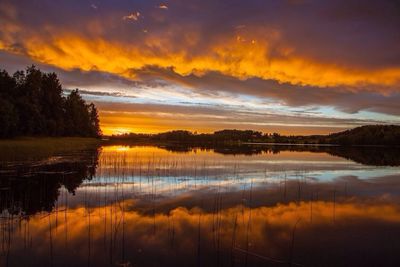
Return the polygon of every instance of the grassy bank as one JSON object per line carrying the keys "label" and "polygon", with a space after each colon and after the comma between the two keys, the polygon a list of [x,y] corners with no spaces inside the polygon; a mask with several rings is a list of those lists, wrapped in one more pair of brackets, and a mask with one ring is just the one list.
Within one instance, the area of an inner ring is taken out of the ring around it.
{"label": "grassy bank", "polygon": [[25,138],[6,139],[0,140],[0,160],[15,160],[36,159],[58,155],[82,150],[93,149],[101,144],[101,140],[93,138],[69,137],[37,137],[39,138],[23,137]]}

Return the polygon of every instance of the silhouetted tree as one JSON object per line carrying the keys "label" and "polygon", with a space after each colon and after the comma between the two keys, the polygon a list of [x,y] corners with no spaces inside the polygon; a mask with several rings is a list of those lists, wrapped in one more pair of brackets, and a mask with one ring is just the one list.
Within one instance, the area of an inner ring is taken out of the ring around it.
{"label": "silhouetted tree", "polygon": [[41,97],[42,109],[42,113],[46,119],[45,131],[46,130],[48,135],[56,136],[62,134],[64,130],[64,112],[63,108],[65,101],[63,97],[59,97],[62,95],[62,87],[55,73],[49,73],[42,76],[42,92]]}
{"label": "silhouetted tree", "polygon": [[66,99],[65,106],[65,110],[66,118],[65,116],[66,126],[66,131],[67,135],[74,136],[88,136],[90,131],[90,123],[89,114],[87,111],[87,107],[85,102],[79,94],[78,89],[72,91]]}
{"label": "silhouetted tree", "polygon": [[0,137],[6,137],[13,136],[17,132],[18,116],[12,97],[14,92],[13,91],[16,85],[15,81],[6,71],[1,71],[0,74]]}
{"label": "silhouetted tree", "polygon": [[96,107],[92,102],[88,107],[89,112],[90,126],[90,135],[93,136],[101,136],[102,133],[100,129],[100,122],[98,112]]}
{"label": "silhouetted tree", "polygon": [[79,94],[78,90],[74,90],[66,97],[64,97],[62,87],[56,73],[44,73],[34,66],[29,66],[26,71],[17,71],[12,77],[5,71],[0,71],[0,137],[11,137],[20,135],[25,136],[37,135],[46,136],[79,136],[96,137],[100,135],[98,112],[94,104],[87,104]]}

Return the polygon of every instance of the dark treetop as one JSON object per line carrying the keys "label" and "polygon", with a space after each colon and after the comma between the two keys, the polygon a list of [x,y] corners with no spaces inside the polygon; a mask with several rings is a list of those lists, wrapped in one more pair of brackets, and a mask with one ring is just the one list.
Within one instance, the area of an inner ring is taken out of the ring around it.
{"label": "dark treetop", "polygon": [[72,91],[68,96],[64,96],[62,87],[55,73],[45,73],[41,71],[34,66],[30,66],[26,71],[17,71],[11,76],[5,71],[0,71],[0,138],[20,136],[73,136],[96,137],[100,136],[101,134],[97,109],[93,103],[87,104],[80,95],[77,89]]}

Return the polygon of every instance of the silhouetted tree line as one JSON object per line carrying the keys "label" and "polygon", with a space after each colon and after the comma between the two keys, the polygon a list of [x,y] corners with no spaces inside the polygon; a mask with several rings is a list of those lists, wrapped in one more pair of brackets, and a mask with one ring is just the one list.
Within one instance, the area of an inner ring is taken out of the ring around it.
{"label": "silhouetted tree line", "polygon": [[112,140],[115,141],[121,140],[122,141],[135,141],[142,142],[181,143],[212,144],[217,144],[224,143],[226,144],[240,142],[245,142],[253,140],[262,137],[262,133],[260,132],[249,130],[224,130],[215,132],[211,134],[201,134],[193,133],[189,131],[181,130],[176,130],[163,133],[155,134],[138,134],[132,133],[115,136],[112,136]]}
{"label": "silhouetted tree line", "polygon": [[11,76],[4,70],[0,72],[0,137],[31,136],[73,136],[98,137],[101,133],[99,126],[99,119],[97,109],[93,103],[87,104],[80,95],[77,89],[72,91],[69,95],[64,97],[62,87],[55,73],[44,73],[34,66],[30,66],[26,71],[17,71]]}
{"label": "silhouetted tree line", "polygon": [[327,135],[295,136],[286,136],[275,133],[270,134],[257,131],[247,130],[223,130],[208,134],[199,134],[188,131],[180,130],[156,134],[138,134],[132,133],[116,136],[112,136],[111,142],[125,142],[129,141],[147,143],[151,144],[158,143],[188,144],[203,145],[212,145],[216,146],[223,145],[232,145],[240,143],[258,143],[303,144],[321,144],[352,145],[400,145],[400,126],[392,125],[369,125],[358,127],[353,129],[338,133]]}
{"label": "silhouetted tree line", "polygon": [[111,140],[115,142],[120,141],[131,141],[147,143],[187,143],[191,144],[232,145],[239,143],[279,143],[298,144],[302,143],[306,144],[311,143],[319,143],[321,136],[284,136],[277,133],[263,133],[259,131],[247,130],[238,130],[234,129],[232,130],[223,130],[212,133],[203,133],[199,134],[190,132],[191,131],[179,130],[172,131],[156,134],[141,134],[131,133],[120,135],[115,135],[111,137]]}
{"label": "silhouetted tree line", "polygon": [[149,143],[155,142],[178,143],[212,144],[217,145],[223,144],[228,145],[247,142],[252,143],[282,143],[295,144],[306,143],[304,144],[313,143],[319,143],[319,142],[323,136],[286,136],[275,133],[263,133],[259,131],[247,130],[225,130],[217,131],[213,133],[203,133],[199,134],[184,130],[178,130],[155,134],[142,134],[130,133],[119,135],[115,135],[111,136],[111,140],[115,142],[118,141],[131,141]]}
{"label": "silhouetted tree line", "polygon": [[400,126],[394,125],[369,125],[358,127],[353,129],[338,133],[332,134],[322,139],[324,141],[332,144],[347,145],[400,145]]}

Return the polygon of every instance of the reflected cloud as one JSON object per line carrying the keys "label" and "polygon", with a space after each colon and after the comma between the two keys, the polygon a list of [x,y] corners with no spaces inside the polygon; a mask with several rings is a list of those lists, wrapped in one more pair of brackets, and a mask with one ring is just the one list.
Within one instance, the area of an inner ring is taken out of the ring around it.
{"label": "reflected cloud", "polygon": [[[343,252],[338,251],[337,255],[345,255],[344,251],[353,252],[370,248],[374,244],[356,239],[366,234],[370,235],[369,240],[386,237],[385,231],[375,233],[377,225],[399,233],[398,224],[400,220],[399,206],[391,204],[379,204],[335,203],[323,201],[281,204],[271,207],[250,208],[239,206],[227,209],[216,205],[217,211],[209,213],[198,207],[190,209],[178,207],[165,214],[155,213],[149,216],[130,208],[130,201],[97,208],[86,208],[82,207],[66,210],[58,214],[39,215],[22,222],[22,227],[29,226],[30,232],[24,235],[16,230],[9,233],[12,237],[10,263],[30,265],[25,257],[19,257],[23,251],[36,255],[37,262],[69,263],[78,266],[85,264],[103,266],[120,263],[145,266],[149,264],[183,266],[192,265],[198,262],[210,266],[235,262],[240,265],[247,261],[257,266],[278,262],[315,265],[323,259],[339,265],[344,263],[343,257],[332,257],[327,253],[332,245],[343,248]],[[370,254],[361,259],[355,257],[352,262],[372,266],[376,263],[389,262],[395,260],[389,251],[379,250],[385,255],[383,259]],[[293,257],[291,258],[292,233],[295,226],[296,236]],[[36,242],[44,236],[51,237],[45,242]],[[77,252],[74,257],[68,257],[72,250]],[[23,249],[26,238],[30,240],[27,247]],[[387,248],[392,245],[383,242],[382,247]],[[316,239],[315,234],[321,233],[325,234]],[[311,253],[315,254],[315,257],[304,258]],[[330,246],[320,246],[329,241]],[[349,238],[349,233],[356,238]],[[180,255],[178,259],[172,255]]]}

